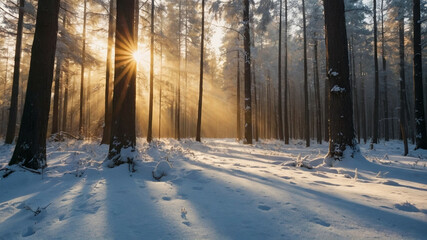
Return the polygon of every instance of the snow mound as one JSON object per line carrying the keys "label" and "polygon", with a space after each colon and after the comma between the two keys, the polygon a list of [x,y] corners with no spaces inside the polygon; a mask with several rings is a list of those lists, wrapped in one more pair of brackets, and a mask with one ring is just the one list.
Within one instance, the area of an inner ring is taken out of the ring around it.
{"label": "snow mound", "polygon": [[152,172],[153,178],[157,180],[159,180],[164,176],[170,175],[169,174],[172,168],[171,164],[167,161],[163,160],[158,163]]}

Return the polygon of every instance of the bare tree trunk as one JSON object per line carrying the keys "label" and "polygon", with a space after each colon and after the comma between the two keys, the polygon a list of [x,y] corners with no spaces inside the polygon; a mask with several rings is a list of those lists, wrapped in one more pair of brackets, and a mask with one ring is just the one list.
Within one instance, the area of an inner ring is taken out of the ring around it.
{"label": "bare tree trunk", "polygon": [[112,83],[113,85],[112,76],[112,53],[114,42],[115,25],[116,5],[116,0],[110,0],[108,35],[107,57],[106,64],[106,70],[105,105],[105,116],[103,132],[103,136],[100,144],[109,144],[111,137],[112,111],[112,107],[113,89]]}
{"label": "bare tree trunk", "polygon": [[16,126],[18,107],[18,100],[19,84],[20,72],[21,50],[22,46],[23,20],[24,14],[25,0],[20,0],[18,20],[17,32],[15,52],[15,57],[14,68],[12,89],[11,102],[9,113],[9,117],[7,131],[5,140],[5,144],[12,144],[15,137]]}
{"label": "bare tree trunk", "polygon": [[[236,126],[237,130],[237,140],[240,141],[241,137],[241,127],[241,106],[240,101],[241,97],[240,95],[241,91],[240,86],[240,49],[238,49],[237,52],[237,80],[236,78],[237,86],[237,101],[236,105],[237,117],[237,122]],[[237,38],[238,43],[240,43],[240,41],[239,32]]]}
{"label": "bare tree trunk", "polygon": [[203,73],[204,57],[203,59],[204,53],[204,31],[205,11],[205,0],[202,0],[202,22],[201,43],[201,48],[200,53],[201,51],[200,62],[200,73],[199,92],[198,113],[197,126],[196,141],[201,141],[201,131],[202,111],[203,90]]}
{"label": "bare tree trunk", "polygon": [[321,118],[321,113],[320,92],[319,74],[318,69],[318,42],[315,35],[314,44],[314,77],[315,83],[314,81],[315,89],[315,96],[317,121],[316,129],[317,131],[317,141],[320,145],[322,142],[322,132],[321,125],[322,127]]}
{"label": "bare tree trunk", "polygon": [[374,107],[374,111],[373,116],[374,114],[373,132],[372,143],[371,148],[373,148],[373,144],[377,144],[378,143],[379,123],[379,101],[380,96],[379,93],[379,83],[378,68],[377,37],[377,29],[376,8],[376,0],[373,0],[373,10],[374,32],[374,49],[375,79],[374,85],[375,90]]}
{"label": "bare tree trunk", "polygon": [[367,135],[366,116],[366,112],[365,93],[365,77],[363,76],[362,63],[360,60],[359,65],[360,74],[361,82],[361,108],[360,113],[361,111],[361,117],[360,121],[362,122],[361,126],[362,130],[362,133],[365,145],[367,142]]}
{"label": "bare tree trunk", "polygon": [[80,95],[80,105],[79,124],[79,136],[83,138],[83,114],[85,106],[84,99],[84,81],[85,65],[86,45],[86,31],[87,11],[87,0],[84,0],[84,7],[83,28],[83,34],[82,41],[83,39],[82,47],[82,51],[81,70],[81,74]]}
{"label": "bare tree trunk", "polygon": [[349,77],[348,49],[345,18],[344,0],[324,0],[325,26],[325,30],[327,54],[327,62],[328,76],[331,88],[329,93],[330,103],[330,136],[328,157],[331,158],[341,160],[346,149],[355,146],[354,135],[351,88]]}
{"label": "bare tree trunk", "polygon": [[386,66],[387,66],[386,62],[385,53],[385,46],[384,25],[384,0],[381,0],[381,25],[382,45],[382,69],[383,73],[384,91],[384,127],[385,131],[384,133],[385,141],[389,141],[389,122],[388,103],[388,95],[387,90],[388,86],[387,81],[387,71]]}
{"label": "bare tree trunk", "polygon": [[251,61],[250,38],[250,26],[249,16],[250,18],[249,5],[250,4],[249,0],[244,0],[243,16],[244,32],[244,48],[245,54],[244,58],[245,60],[244,65],[245,71],[244,75],[245,87],[245,135],[244,144],[252,144],[253,139],[252,138],[252,121],[251,98]]}
{"label": "bare tree trunk", "polygon": [[179,20],[178,18],[179,24],[179,30],[178,49],[178,63],[179,61],[178,68],[177,89],[176,104],[175,115],[176,113],[175,120],[175,136],[177,140],[180,140],[180,118],[181,94],[181,88],[180,84],[181,80],[181,25],[182,25],[181,21],[181,17],[182,13],[181,12],[182,4],[181,0],[179,0]]}
{"label": "bare tree trunk", "polygon": [[278,52],[279,50],[278,57],[278,102],[277,100],[278,106],[278,120],[279,124],[278,128],[279,134],[279,140],[284,140],[283,131],[283,123],[282,102],[282,0],[280,0],[279,9],[279,41]]}
{"label": "bare tree trunk", "polygon": [[69,83],[69,62],[67,59],[65,62],[65,72],[64,70],[65,75],[64,80],[65,78],[64,89],[63,105],[62,118],[62,131],[67,131],[67,124],[68,106],[68,101]]}
{"label": "bare tree trunk", "polygon": [[151,5],[151,32],[150,53],[150,86],[149,107],[149,117],[148,124],[147,137],[147,141],[149,144],[152,140],[152,132],[153,112],[153,96],[154,88],[153,84],[154,74],[154,8],[155,4],[154,0],[152,0]]}
{"label": "bare tree trunk", "polygon": [[406,94],[405,71],[405,60],[404,27],[404,18],[403,9],[399,9],[399,46],[400,68],[400,126],[401,134],[404,144],[404,155],[405,157],[408,153],[408,143],[406,135],[406,126],[407,126],[405,117],[406,99]]}
{"label": "bare tree trunk", "polygon": [[112,109],[113,107],[112,130],[108,158],[112,161],[110,166],[119,165],[123,163],[133,163],[132,157],[121,151],[128,148],[133,153],[136,144],[135,123],[136,78],[136,63],[133,58],[133,54],[137,49],[137,40],[135,37],[135,0],[119,0],[117,4],[115,55],[114,91]]}
{"label": "bare tree trunk", "polygon": [[285,55],[285,64],[284,71],[285,69],[284,90],[284,138],[285,144],[289,144],[289,134],[288,107],[288,55],[288,7],[287,0],[285,0],[285,37],[284,41]]}
{"label": "bare tree trunk", "polygon": [[306,21],[305,4],[305,0],[302,0],[303,21],[303,31],[304,51],[304,110],[304,137],[306,141],[306,147],[310,147],[310,133],[309,118],[309,114],[308,93],[308,84],[307,63],[307,50]]}
{"label": "bare tree trunk", "polygon": [[59,0],[38,0],[38,7],[35,33],[32,48],[32,52],[26,97],[22,119],[17,143],[12,158],[8,165],[19,164],[25,167],[38,170],[46,167],[46,140],[51,94],[55,56],[57,38],[58,24]]}

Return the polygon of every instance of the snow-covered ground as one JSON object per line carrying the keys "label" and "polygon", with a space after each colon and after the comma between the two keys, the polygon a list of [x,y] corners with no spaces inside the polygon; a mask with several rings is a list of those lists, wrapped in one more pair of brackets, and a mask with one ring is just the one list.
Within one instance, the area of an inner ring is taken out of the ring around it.
{"label": "snow-covered ground", "polygon": [[[332,168],[322,166],[323,158],[327,152],[327,144],[315,145],[307,149],[302,142],[294,141],[289,146],[277,141],[264,141],[248,147],[231,139],[207,139],[200,143],[190,140],[177,141],[165,139],[149,145],[143,140],[139,140],[135,172],[131,172],[127,164],[111,169],[103,164],[108,150],[108,146],[101,146],[96,142],[79,141],[55,142],[48,143],[48,167],[41,176],[15,167],[15,172],[0,181],[0,239],[222,239],[427,239],[427,151],[411,151],[408,157],[401,156],[403,149],[401,142],[395,141],[376,145],[374,150],[369,150],[368,145],[360,145],[361,154],[356,154],[355,158],[335,164]],[[0,168],[6,167],[14,147],[1,145],[0,150]],[[154,174],[164,171],[167,175],[158,181],[153,178],[153,171],[159,161],[163,161]]]}

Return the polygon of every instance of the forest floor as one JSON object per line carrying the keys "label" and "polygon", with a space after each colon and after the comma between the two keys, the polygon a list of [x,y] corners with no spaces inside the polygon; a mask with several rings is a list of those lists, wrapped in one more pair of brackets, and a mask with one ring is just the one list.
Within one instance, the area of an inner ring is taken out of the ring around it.
{"label": "forest floor", "polygon": [[[127,163],[115,168],[107,168],[104,163],[108,150],[107,146],[101,146],[96,142],[84,141],[48,142],[48,166],[41,176],[15,167],[16,171],[6,178],[0,179],[0,239],[229,239],[427,239],[427,151],[411,149],[409,156],[402,157],[403,147],[401,142],[393,141],[376,145],[374,150],[369,150],[369,145],[360,145],[360,153],[353,158],[337,163],[333,168],[321,165],[328,148],[327,143],[306,148],[303,142],[293,140],[289,146],[277,141],[263,141],[252,146],[243,145],[231,139],[206,139],[201,143],[190,140],[177,141],[169,139],[154,142],[150,145],[139,138],[135,172],[130,172]],[[173,166],[160,181],[153,179],[152,172],[158,162],[167,159]],[[13,152],[13,146],[0,145],[0,168],[5,168]]]}

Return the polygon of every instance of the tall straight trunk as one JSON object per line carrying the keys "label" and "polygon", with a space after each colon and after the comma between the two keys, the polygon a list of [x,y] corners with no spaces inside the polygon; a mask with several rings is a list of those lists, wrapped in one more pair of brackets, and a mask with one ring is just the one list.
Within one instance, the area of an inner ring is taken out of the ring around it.
{"label": "tall straight trunk", "polygon": [[413,67],[415,99],[415,113],[416,135],[416,149],[427,149],[427,136],[425,122],[424,107],[423,92],[422,69],[422,59],[421,36],[420,8],[420,0],[413,0],[413,28],[414,33],[413,37],[414,63]]}
{"label": "tall straight trunk", "polygon": [[61,67],[63,63],[62,62],[62,56],[58,56],[56,62],[55,76],[54,80],[55,84],[54,89],[53,110],[52,119],[52,125],[51,134],[55,134],[58,133],[59,129],[59,95],[60,85]]}
{"label": "tall straight trunk", "polygon": [[87,11],[87,0],[84,0],[84,9],[83,24],[82,49],[81,70],[80,94],[79,125],[79,135],[82,139],[84,130],[83,127],[83,114],[85,106],[84,99],[84,83],[85,65],[86,45],[86,31]]}
{"label": "tall straight trunk", "polygon": [[[240,126],[241,122],[241,105],[240,101],[241,97],[240,95],[241,91],[240,82],[240,50],[238,47],[237,54],[237,73],[236,86],[237,84],[236,96],[237,100],[236,105],[236,117],[237,121],[236,125],[237,133],[237,140],[240,141],[241,139],[241,130]],[[240,47],[240,33],[237,33],[237,41]]]}
{"label": "tall straight trunk", "polygon": [[[374,84],[375,93],[374,100],[374,111],[373,115],[374,115],[372,144],[374,144],[378,143],[379,125],[379,97],[380,99],[379,91],[378,60],[377,39],[377,28],[376,7],[376,0],[373,0],[373,7],[374,35],[374,63],[375,67],[374,69],[375,73],[373,74],[375,75]],[[371,145],[371,148],[373,148],[373,145]]]}
{"label": "tall straight trunk", "polygon": [[179,20],[178,47],[178,71],[177,86],[176,97],[175,118],[175,138],[180,141],[180,118],[181,94],[180,89],[181,91],[180,81],[181,83],[181,26],[181,18],[182,14],[181,12],[182,8],[182,4],[181,0],[179,0],[179,17],[178,22]]}
{"label": "tall straight trunk", "polygon": [[399,42],[400,74],[400,126],[401,134],[404,144],[404,155],[405,157],[408,153],[408,143],[406,135],[406,127],[407,125],[405,117],[406,99],[406,94],[405,71],[405,60],[404,27],[404,17],[403,10],[399,8],[399,18],[398,22],[399,32]]}
{"label": "tall straight trunk", "polygon": [[279,127],[278,125],[279,136],[279,140],[284,140],[283,131],[283,127],[282,98],[282,0],[280,0],[279,8],[279,41],[278,52],[279,50],[278,57],[278,115],[278,119]]}
{"label": "tall straight trunk", "polygon": [[288,55],[288,9],[287,0],[285,0],[285,25],[284,36],[285,60],[284,69],[285,73],[284,82],[284,138],[285,144],[289,144],[289,135],[288,106]]}
{"label": "tall straight trunk", "polygon": [[362,136],[366,145],[367,141],[367,135],[366,116],[366,112],[365,93],[365,79],[363,75],[362,63],[360,60],[359,65],[360,74],[359,74],[361,81],[361,86],[360,84],[361,90],[361,110],[360,108],[361,115],[361,119],[360,117],[361,124]]}
{"label": "tall straight trunk", "polygon": [[244,68],[245,70],[244,74],[245,90],[245,135],[244,144],[252,144],[253,139],[252,138],[252,120],[251,97],[251,61],[250,38],[250,20],[249,22],[250,12],[249,8],[250,0],[244,0],[243,16],[244,32],[244,49],[245,53],[244,58],[245,56]]}
{"label": "tall straight trunk", "polygon": [[[55,77],[54,82],[55,80],[53,109],[52,124],[51,134],[55,134],[59,132],[59,102],[60,79],[61,75],[61,69],[63,62],[64,56],[61,55],[64,53],[57,53],[58,55],[56,58],[56,62]],[[66,20],[66,12],[64,12],[63,20],[62,25],[63,29],[65,28]]]}
{"label": "tall straight trunk", "polygon": [[302,0],[303,21],[303,32],[304,52],[304,135],[306,142],[306,147],[310,147],[310,137],[309,118],[309,114],[308,93],[308,83],[307,62],[307,50],[306,21],[305,4],[305,0]]}
{"label": "tall straight trunk", "polygon": [[351,42],[352,48],[351,55],[352,61],[351,59],[352,68],[351,66],[352,76],[352,80],[353,80],[352,84],[354,101],[353,103],[354,113],[354,117],[355,125],[357,133],[357,140],[359,144],[360,142],[360,133],[361,135],[360,126],[360,114],[359,110],[358,93],[357,81],[356,72],[355,53],[354,46],[354,37],[352,34],[351,38]]}
{"label": "tall straight trunk", "polygon": [[109,159],[112,161],[110,166],[119,165],[122,163],[133,163],[133,158],[126,150],[122,157],[122,150],[128,149],[132,152],[135,151],[136,138],[135,129],[135,111],[136,89],[136,62],[133,57],[133,53],[137,50],[137,40],[135,37],[135,0],[121,0],[117,2],[115,54],[114,90],[112,109],[113,109],[112,130],[109,151]]}
{"label": "tall straight trunk", "polygon": [[[3,94],[6,98],[7,84],[8,73],[9,57],[9,51],[10,50],[6,49],[6,58],[5,69],[5,73],[3,87]],[[2,112],[2,123],[1,127],[2,133],[5,133],[6,129],[5,131],[4,127],[8,127],[4,125],[6,116],[5,115],[5,107],[3,107]]]}
{"label": "tall straight trunk", "polygon": [[389,127],[388,98],[387,87],[388,89],[387,80],[387,71],[386,66],[387,66],[386,62],[385,53],[385,46],[384,25],[384,0],[381,0],[381,28],[382,48],[382,69],[383,73],[384,91],[384,130],[385,128],[384,135],[385,141],[389,141]]}
{"label": "tall straight trunk", "polygon": [[8,165],[18,164],[31,169],[40,169],[46,167],[46,140],[51,94],[57,37],[58,25],[59,0],[38,0],[38,6],[35,33],[32,48],[30,67],[25,103],[18,139],[13,155]]}
{"label": "tall straight trunk", "polygon": [[[324,140],[327,142],[329,142],[330,138],[329,133],[329,125],[330,127],[329,116],[330,109],[329,98],[330,87],[329,83],[328,78],[325,78],[324,97],[325,112],[324,127]],[[328,69],[326,69],[326,76],[328,76]],[[325,42],[326,44],[326,40],[325,38]],[[326,60],[327,62],[327,59]]]}
{"label": "tall straight trunk", "polygon": [[317,133],[317,141],[320,145],[322,142],[322,130],[321,126],[322,126],[321,122],[321,118],[322,114],[321,113],[320,92],[319,74],[318,71],[318,43],[317,39],[314,39],[314,74],[315,96],[316,108],[316,112],[317,118],[316,116],[317,123],[316,127]]}
{"label": "tall straight trunk", "polygon": [[109,144],[111,136],[112,114],[113,83],[112,78],[112,72],[113,68],[112,63],[113,63],[112,58],[112,54],[114,41],[115,25],[116,0],[110,0],[110,6],[108,32],[108,42],[107,51],[106,68],[105,103],[105,112],[104,121],[103,136],[100,144]]}
{"label": "tall straight trunk", "polygon": [[355,145],[354,134],[352,104],[351,87],[349,76],[349,68],[348,49],[345,18],[344,0],[324,0],[325,28],[327,55],[327,60],[328,78],[330,83],[331,89],[329,93],[330,103],[330,137],[328,158],[341,160],[346,149]]}
{"label": "tall straight trunk", "polygon": [[202,22],[201,43],[201,48],[200,53],[201,51],[200,62],[200,74],[199,91],[198,112],[197,126],[196,141],[201,141],[201,131],[202,111],[203,90],[203,75],[204,57],[203,59],[204,53],[204,31],[205,11],[204,12],[205,4],[205,0],[202,0]]}
{"label": "tall straight trunk", "polygon": [[65,78],[64,89],[63,103],[62,120],[62,131],[66,132],[67,130],[67,124],[68,106],[68,101],[69,83],[69,62],[67,59],[65,62],[65,69],[64,73],[65,75],[64,80]]}
{"label": "tall straight trunk", "polygon": [[11,102],[9,113],[9,117],[7,131],[5,141],[6,144],[12,144],[15,137],[16,126],[18,107],[18,100],[19,84],[20,72],[21,50],[22,46],[23,24],[24,9],[25,5],[25,0],[20,0],[18,20],[17,31],[16,43],[15,52],[15,57],[14,68],[12,89]]}
{"label": "tall straight trunk", "polygon": [[150,86],[149,107],[149,115],[148,124],[147,137],[147,141],[149,144],[152,140],[152,136],[153,108],[153,96],[154,88],[153,84],[154,74],[154,8],[155,4],[154,0],[152,0],[151,5],[151,28],[150,57]]}

